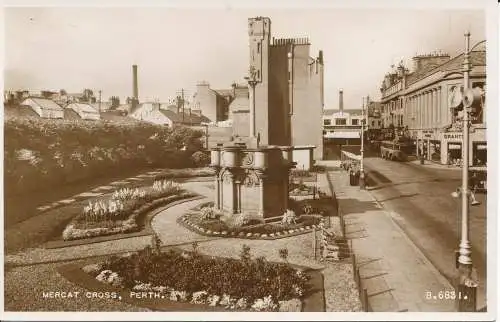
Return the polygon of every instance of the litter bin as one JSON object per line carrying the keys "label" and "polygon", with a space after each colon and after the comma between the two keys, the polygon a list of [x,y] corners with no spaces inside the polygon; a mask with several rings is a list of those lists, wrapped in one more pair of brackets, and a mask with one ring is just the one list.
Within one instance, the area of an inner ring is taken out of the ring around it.
{"label": "litter bin", "polygon": [[355,186],[357,185],[359,180],[359,176],[358,172],[352,171],[351,170],[349,174],[350,178],[350,184],[351,186]]}

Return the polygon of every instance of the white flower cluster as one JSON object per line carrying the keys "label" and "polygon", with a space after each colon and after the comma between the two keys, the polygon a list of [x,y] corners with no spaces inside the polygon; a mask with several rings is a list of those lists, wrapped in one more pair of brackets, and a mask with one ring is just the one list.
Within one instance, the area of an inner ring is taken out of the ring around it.
{"label": "white flower cluster", "polygon": [[98,236],[120,233],[132,232],[137,230],[138,226],[134,218],[130,218],[122,222],[122,225],[110,228],[103,227],[89,228],[91,229],[85,228],[81,229],[75,227],[75,224],[71,223],[65,228],[62,235],[64,240],[72,240],[77,239],[88,238]]}
{"label": "white flower cluster", "polygon": [[271,295],[268,296],[263,298],[255,300],[253,305],[251,306],[253,310],[258,311],[274,311],[276,310],[278,306],[273,300]]}
{"label": "white flower cluster", "polygon": [[125,188],[121,188],[123,189],[116,190],[112,195],[112,199],[119,200],[123,201],[128,200],[143,198],[146,196],[146,191],[143,189],[134,188],[136,189]]}
{"label": "white flower cluster", "polygon": [[201,219],[207,220],[210,219],[216,219],[220,217],[221,215],[222,214],[213,207],[203,207],[201,210]]}
{"label": "white flower cluster", "polygon": [[198,304],[205,304],[209,294],[205,291],[197,291],[199,292],[195,292],[192,294],[192,298],[191,303]]}
{"label": "white flower cluster", "polygon": [[118,214],[118,212],[124,210],[124,205],[122,201],[118,200],[111,199],[106,201],[100,200],[93,203],[89,201],[88,205],[84,207],[83,212],[84,216],[88,219],[94,221],[101,220],[107,217],[112,217]]}
{"label": "white flower cluster", "polygon": [[116,286],[120,286],[122,284],[123,280],[116,272],[112,272],[111,270],[104,270],[96,276],[96,280],[106,283],[111,284]]}
{"label": "white flower cluster", "polygon": [[251,216],[247,213],[242,213],[238,215],[237,215],[234,221],[234,226],[239,227],[240,227],[244,226],[248,224],[251,218]]}
{"label": "white flower cluster", "polygon": [[[271,295],[255,300],[251,306],[247,298],[242,298],[232,297],[227,294],[220,295],[210,294],[205,290],[201,291],[193,292],[191,295],[191,303],[196,304],[205,304],[213,307],[218,305],[226,308],[246,310],[250,308],[254,311],[276,311],[279,306],[274,300]],[[135,291],[142,291],[146,292],[153,291],[162,293],[167,295],[167,298],[172,301],[186,302],[188,298],[188,293],[185,291],[179,291],[167,286],[154,286],[150,283],[144,283],[136,280],[136,285],[131,289]],[[103,282],[110,283],[110,280],[118,278],[117,274],[107,270],[102,272],[96,279]]]}
{"label": "white flower cluster", "polygon": [[281,223],[284,225],[296,224],[297,217],[294,211],[289,209],[287,209],[285,213],[283,215]]}
{"label": "white flower cluster", "polygon": [[174,189],[174,190],[178,190],[179,189],[178,185],[173,182],[174,181],[166,180],[158,180],[154,182],[152,188],[155,192],[160,193],[161,193]]}
{"label": "white flower cluster", "polygon": [[300,287],[297,285],[293,285],[294,291],[296,295],[300,297],[303,296],[304,292],[304,289]]}
{"label": "white flower cluster", "polygon": [[146,283],[138,282],[132,289],[132,290],[137,291],[152,291],[153,289],[151,283]]}

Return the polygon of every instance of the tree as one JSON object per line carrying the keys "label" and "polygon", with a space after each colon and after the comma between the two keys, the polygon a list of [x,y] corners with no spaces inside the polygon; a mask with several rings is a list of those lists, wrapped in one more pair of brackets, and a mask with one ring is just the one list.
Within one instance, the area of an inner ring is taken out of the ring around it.
{"label": "tree", "polygon": [[111,108],[115,108],[119,107],[120,103],[120,98],[117,96],[111,96],[109,100],[110,100],[111,104]]}
{"label": "tree", "polygon": [[93,91],[90,89],[84,89],[82,93],[83,93],[83,96],[82,101],[85,102],[91,102],[95,101],[95,97]]}
{"label": "tree", "polygon": [[62,96],[66,96],[67,95],[67,91],[64,89],[60,89],[59,93],[61,97]]}

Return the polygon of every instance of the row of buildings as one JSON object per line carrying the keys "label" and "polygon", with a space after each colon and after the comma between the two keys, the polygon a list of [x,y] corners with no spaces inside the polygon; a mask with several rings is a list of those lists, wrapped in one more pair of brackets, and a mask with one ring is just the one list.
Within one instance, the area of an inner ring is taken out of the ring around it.
{"label": "row of buildings", "polygon": [[319,51],[316,57],[311,56],[309,38],[276,38],[271,36],[271,20],[266,17],[248,18],[249,64],[249,74],[244,84],[233,83],[228,89],[211,89],[209,82],[199,82],[196,87],[196,92],[189,98],[184,98],[184,92],[170,103],[150,102],[139,103],[138,66],[133,64],[133,94],[130,100],[118,106],[96,100],[92,93],[87,91],[85,97],[59,92],[46,92],[36,97],[27,93],[22,93],[19,105],[29,108],[41,117],[64,118],[64,110],[73,110],[83,118],[96,119],[106,111],[112,110],[123,114],[132,119],[170,126],[176,124],[197,125],[210,124],[216,127],[224,127],[230,131],[223,131],[225,136],[236,138],[248,144],[256,142],[261,145],[279,145],[294,146],[297,151],[303,149],[310,159],[307,168],[312,164],[312,159],[319,160],[323,158],[323,141],[321,123],[324,104],[324,71],[323,52]]}
{"label": "row of buildings", "polygon": [[[416,156],[443,164],[460,164],[462,149],[462,113],[461,94],[463,90],[463,71],[464,53],[454,57],[440,52],[412,57],[414,64],[411,69],[401,63],[385,75],[380,87],[381,97],[380,101],[368,101],[365,112],[365,136],[367,140],[391,140],[397,136],[405,136],[413,145]],[[471,68],[468,87],[475,89],[480,101],[473,109],[471,124],[469,152],[471,165],[485,165],[487,161],[486,114],[484,99],[486,88],[486,53],[485,40],[475,45],[470,53]],[[339,110],[323,110],[323,133],[325,145],[338,147],[339,146],[360,145],[361,124],[362,116],[361,109],[343,110],[342,90],[339,94]]]}
{"label": "row of buildings", "polygon": [[[417,156],[421,154],[428,160],[432,160],[444,164],[451,164],[461,159],[462,139],[462,124],[461,117],[463,109],[460,99],[464,81],[463,72],[464,53],[453,57],[443,53],[434,53],[426,55],[418,55],[413,58],[414,65],[412,71],[401,64],[385,75],[380,88],[381,94],[381,108],[382,128],[404,129],[415,144]],[[481,93],[480,102],[475,108],[472,116],[469,152],[471,156],[470,165],[483,165],[487,163],[486,115],[484,96],[486,89],[486,53],[485,40],[474,46],[470,53],[471,68],[468,87],[477,89]]]}

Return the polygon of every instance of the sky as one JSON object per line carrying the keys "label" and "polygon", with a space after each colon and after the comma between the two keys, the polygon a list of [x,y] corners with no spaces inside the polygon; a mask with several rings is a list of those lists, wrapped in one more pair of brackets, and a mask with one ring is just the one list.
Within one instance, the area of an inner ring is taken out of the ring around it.
{"label": "sky", "polygon": [[6,90],[27,89],[64,89],[69,92],[80,92],[85,88],[92,88],[96,94],[101,89],[103,102],[113,95],[120,96],[123,102],[126,96],[132,96],[132,64],[138,64],[140,101],[153,100],[167,101],[183,88],[188,95],[195,93],[197,81],[207,81],[213,89],[229,88],[233,82],[243,82],[248,70],[248,17],[266,16],[271,18],[271,37],[282,38],[309,37],[311,44],[311,56],[316,58],[319,50],[323,50],[325,65],[325,108],[338,109],[338,91],[343,88],[345,109],[361,108],[363,97],[369,95],[372,100],[380,99],[380,85],[385,74],[391,70],[391,65],[403,60],[411,68],[411,58],[417,53],[422,54],[440,50],[455,56],[464,50],[464,30],[469,29],[471,33],[471,45],[486,38],[484,11],[475,10],[453,10],[389,8],[383,9],[345,8],[301,9],[189,9],[158,7],[86,7],[81,8],[45,7],[5,8],[5,48],[4,85]]}

